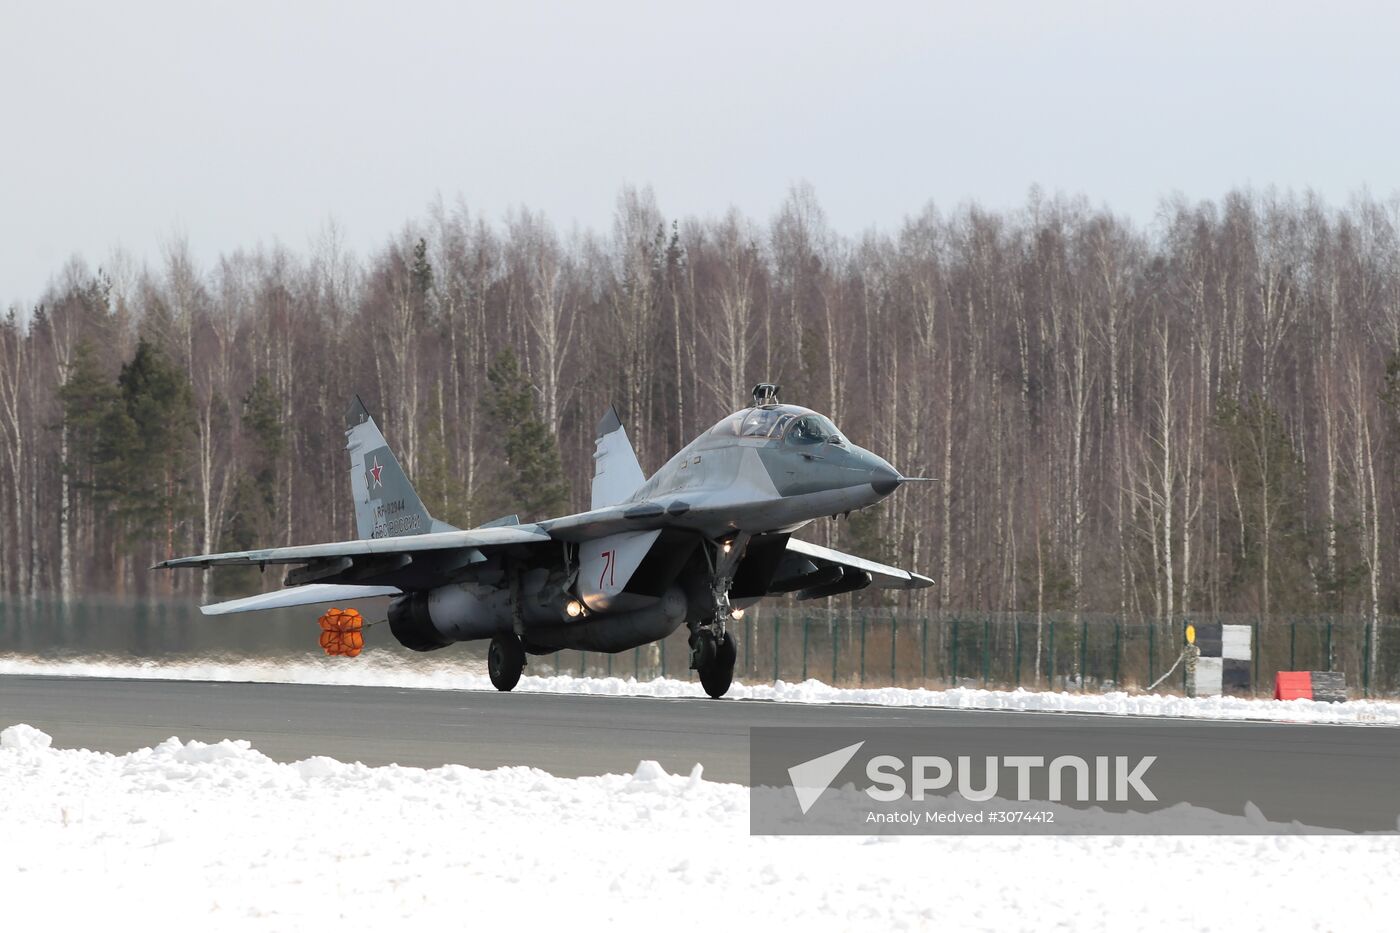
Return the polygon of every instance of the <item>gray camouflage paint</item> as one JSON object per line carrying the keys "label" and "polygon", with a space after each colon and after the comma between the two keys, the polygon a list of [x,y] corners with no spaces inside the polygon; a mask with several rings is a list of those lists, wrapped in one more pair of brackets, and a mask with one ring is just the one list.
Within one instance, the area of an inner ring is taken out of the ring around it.
{"label": "gray camouflage paint", "polygon": [[428,512],[383,436],[360,399],[356,395],[347,414],[347,449],[350,455],[350,480],[355,506],[357,534],[361,540],[424,534],[430,532],[456,530],[453,526],[434,520]]}
{"label": "gray camouflage paint", "polygon": [[[599,426],[593,508],[586,512],[522,525],[510,518],[462,532],[431,517],[363,403],[356,397],[349,410],[346,437],[359,540],[290,548],[278,548],[171,559],[158,567],[204,567],[233,564],[304,564],[287,575],[288,586],[297,581],[400,588],[400,620],[412,625],[424,651],[454,641],[515,631],[531,651],[567,647],[614,651],[655,640],[710,606],[681,580],[650,596],[645,589],[581,620],[564,612],[578,579],[585,550],[601,550],[611,585],[615,567],[624,579],[646,558],[688,560],[699,535],[714,541],[737,532],[787,547],[784,580],[820,568],[841,568],[880,585],[908,588],[931,585],[929,578],[783,537],[811,521],[874,505],[904,482],[890,463],[839,436],[796,443],[790,436],[742,437],[734,430],[735,419],[788,416],[788,427],[816,412],[794,406],[771,405],[739,411],[697,438],[645,481],[615,410],[607,412]],[[621,566],[626,543],[635,536],[670,542],[674,552],[648,547]],[[238,610],[262,608],[255,599],[235,602]],[[304,604],[320,602],[309,587]],[[670,530],[671,537],[656,538],[657,529]],[[279,597],[278,606],[299,604]]]}
{"label": "gray camouflage paint", "polygon": [[[633,496],[631,502],[654,502],[668,509],[677,502],[688,506],[686,513],[675,517],[675,523],[714,535],[737,529],[751,534],[795,530],[815,519],[871,506],[893,492],[901,483],[900,474],[884,459],[845,440],[814,446],[792,444],[782,438],[744,438],[718,430],[731,419],[727,417],[670,459]],[[816,413],[796,406],[772,406],[775,410],[798,417]]]}

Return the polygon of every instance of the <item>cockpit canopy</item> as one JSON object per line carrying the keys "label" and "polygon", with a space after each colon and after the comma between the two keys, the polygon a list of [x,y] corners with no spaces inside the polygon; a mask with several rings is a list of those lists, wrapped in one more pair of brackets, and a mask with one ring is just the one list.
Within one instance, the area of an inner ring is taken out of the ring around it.
{"label": "cockpit canopy", "polygon": [[729,416],[714,426],[710,433],[716,436],[729,436],[775,440],[782,439],[785,444],[799,446],[816,446],[830,441],[837,444],[845,443],[832,420],[821,414],[802,407],[790,405],[769,405],[744,410]]}

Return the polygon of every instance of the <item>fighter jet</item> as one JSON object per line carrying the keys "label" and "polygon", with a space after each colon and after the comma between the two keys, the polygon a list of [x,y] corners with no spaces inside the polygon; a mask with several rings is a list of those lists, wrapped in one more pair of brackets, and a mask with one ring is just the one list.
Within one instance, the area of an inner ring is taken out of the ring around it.
{"label": "fighter jet", "polygon": [[645,476],[614,407],[598,423],[589,511],[525,524],[513,514],[464,531],[435,519],[428,512],[363,403],[356,396],[348,413],[349,478],[357,522],[358,540],[174,558],[152,568],[204,568],[227,565],[291,565],[280,591],[202,606],[206,615],[390,597],[387,622],[394,637],[412,651],[432,651],[456,642],[489,639],[488,670],[495,688],[508,692],[518,683],[527,657],[566,648],[615,653],[663,639],[684,624],[689,628],[690,662],[709,697],[722,697],[732,684],[737,648],[731,625],[764,596],[795,593],[798,599],[820,599],[871,587],[910,589],[932,585],[928,577],[799,540],[791,534],[818,518],[840,516],[873,505],[910,480],[882,458],[851,443],[826,416],[807,408],[778,403],[778,386],[763,383],[754,388],[752,405],[724,418],[672,457],[650,478]]}

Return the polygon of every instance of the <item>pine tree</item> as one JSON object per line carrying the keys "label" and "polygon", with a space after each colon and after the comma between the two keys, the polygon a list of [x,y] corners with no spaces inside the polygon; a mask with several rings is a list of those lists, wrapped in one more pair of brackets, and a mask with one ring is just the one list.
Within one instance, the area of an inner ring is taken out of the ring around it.
{"label": "pine tree", "polygon": [[281,405],[275,389],[266,375],[260,375],[242,401],[242,424],[249,441],[250,462],[245,465],[245,470],[251,478],[269,520],[275,504],[277,486],[277,464],[281,462],[285,446],[284,430],[281,420]]}
{"label": "pine tree", "polygon": [[113,473],[116,512],[124,520],[127,543],[134,545],[146,542],[155,544],[157,552],[173,552],[176,526],[189,516],[190,502],[187,469],[194,432],[192,395],[188,377],[156,345],[142,339],[132,360],[122,367],[118,380],[119,397],[103,439],[102,459]]}
{"label": "pine tree", "polygon": [[[243,398],[241,422],[245,442],[229,517],[224,526],[219,546],[223,550],[245,550],[266,542],[269,530],[274,526],[277,510],[278,470],[286,446],[279,401],[274,386],[266,376],[262,374]],[[220,593],[246,592],[257,587],[257,571],[253,568],[225,567],[214,569],[214,589]]]}
{"label": "pine tree", "polygon": [[566,508],[569,500],[569,487],[564,477],[556,439],[536,413],[529,384],[521,372],[517,358],[509,348],[497,355],[488,370],[489,394],[487,410],[495,435],[500,441],[507,469],[503,482],[504,491],[514,507],[523,514],[539,518],[559,513]]}
{"label": "pine tree", "polygon": [[436,518],[463,528],[469,523],[470,517],[465,486],[452,468],[451,452],[444,436],[440,399],[435,395],[431,398],[426,417],[426,428],[420,449],[415,486],[426,507]]}
{"label": "pine tree", "polygon": [[117,387],[103,370],[97,350],[85,339],[76,348],[70,377],[60,389],[63,418],[71,436],[68,463],[64,465],[77,489],[95,493],[111,490],[112,477],[105,476],[105,458],[108,452],[106,440],[119,398]]}
{"label": "pine tree", "polygon": [[62,423],[57,426],[66,442],[60,447],[64,452],[59,465],[65,474],[67,519],[60,527],[81,552],[85,545],[90,554],[110,556],[111,539],[105,513],[98,506],[109,498],[114,473],[105,461],[107,448],[105,437],[115,411],[118,395],[114,381],[104,369],[99,352],[92,342],[82,339],[75,348],[67,380],[59,389]]}
{"label": "pine tree", "polygon": [[1380,397],[1391,413],[1390,425],[1397,430],[1397,435],[1400,436],[1400,353],[1396,353],[1390,357],[1387,363],[1383,389]]}
{"label": "pine tree", "polygon": [[1303,512],[1305,494],[1303,469],[1282,418],[1260,393],[1251,393],[1242,403],[1223,398],[1216,413],[1215,426],[1223,443],[1227,470],[1236,493],[1240,541],[1236,542],[1238,556],[1233,583],[1242,589],[1257,579],[1259,606],[1267,614],[1282,595],[1291,607],[1306,607],[1311,600]]}

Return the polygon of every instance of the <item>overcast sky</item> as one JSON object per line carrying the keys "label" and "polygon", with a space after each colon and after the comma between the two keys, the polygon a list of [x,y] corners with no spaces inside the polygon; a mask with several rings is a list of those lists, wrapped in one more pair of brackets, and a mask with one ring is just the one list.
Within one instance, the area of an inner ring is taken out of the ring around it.
{"label": "overcast sky", "polygon": [[838,230],[888,229],[932,199],[947,208],[972,198],[997,208],[1021,204],[1030,186],[1079,194],[1147,223],[1164,194],[1214,199],[1233,186],[1313,188],[1337,204],[1365,186],[1380,197],[1400,190],[1400,16],[1390,4],[1117,2],[803,3],[277,3],[28,3],[0,0],[0,306],[32,303],[71,254],[99,263],[117,246],[156,262],[162,241],[180,231],[206,266],[221,252],[279,241],[300,251],[334,217],[357,253],[372,251],[440,194],[495,219],[518,203],[543,210],[559,225],[608,229],[619,187],[650,184],[667,216],[720,214],[731,205],[766,220],[795,181],[809,181]]}

